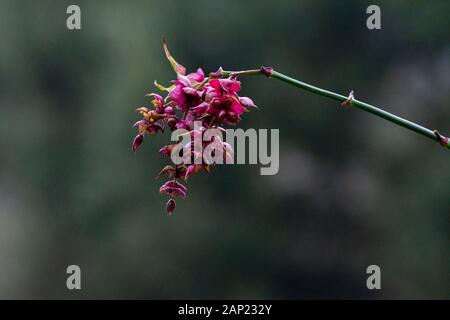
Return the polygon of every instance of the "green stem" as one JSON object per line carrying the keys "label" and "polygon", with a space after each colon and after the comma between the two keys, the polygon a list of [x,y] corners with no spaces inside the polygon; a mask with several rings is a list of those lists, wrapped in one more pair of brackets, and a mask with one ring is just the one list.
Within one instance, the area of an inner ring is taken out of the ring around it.
{"label": "green stem", "polygon": [[450,149],[450,139],[441,135],[438,131],[429,129],[410,121],[400,117],[369,104],[361,101],[326,90],[317,87],[290,77],[269,68],[263,67],[260,69],[241,71],[223,71],[221,75],[225,77],[235,75],[235,76],[242,75],[265,75],[269,77],[275,78],[289,84],[302,89],[321,96],[327,97],[340,102],[345,105],[349,106],[353,106],[378,116],[391,122],[420,134],[433,140]]}

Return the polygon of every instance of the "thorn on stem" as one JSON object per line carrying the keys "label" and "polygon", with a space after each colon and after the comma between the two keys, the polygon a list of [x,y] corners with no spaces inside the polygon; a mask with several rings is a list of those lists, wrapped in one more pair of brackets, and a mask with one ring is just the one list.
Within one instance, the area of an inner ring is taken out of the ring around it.
{"label": "thorn on stem", "polygon": [[438,142],[444,147],[448,147],[449,142],[449,138],[444,136],[440,134],[438,130],[433,130],[433,131],[435,135],[438,139]]}
{"label": "thorn on stem", "polygon": [[351,107],[354,99],[354,92],[352,89],[349,94],[347,99],[344,102],[343,101],[341,105],[346,108],[347,108]]}

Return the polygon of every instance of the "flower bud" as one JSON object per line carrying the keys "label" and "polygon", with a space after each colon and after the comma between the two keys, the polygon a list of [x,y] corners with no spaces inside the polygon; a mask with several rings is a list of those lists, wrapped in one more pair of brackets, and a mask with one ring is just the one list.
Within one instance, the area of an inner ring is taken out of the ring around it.
{"label": "flower bud", "polygon": [[173,212],[176,207],[176,203],[174,199],[172,198],[170,198],[166,205],[166,210],[168,215],[171,216]]}
{"label": "flower bud", "polygon": [[176,129],[176,125],[178,121],[176,118],[175,118],[172,117],[167,120],[167,124],[172,131]]}
{"label": "flower bud", "polygon": [[189,176],[191,176],[196,170],[195,171],[196,167],[196,166],[197,165],[193,164],[189,166],[188,167],[185,174],[184,179],[186,181],[188,180]]}
{"label": "flower bud", "polygon": [[169,115],[174,115],[175,113],[175,111],[172,107],[168,106],[169,107],[165,107],[164,112]]}
{"label": "flower bud", "polygon": [[171,144],[173,145],[167,145],[163,147],[159,150],[159,153],[163,155],[170,156],[171,154],[171,152],[175,145]]}
{"label": "flower bud", "polygon": [[139,148],[142,143],[144,138],[143,135],[144,134],[138,134],[134,139],[132,145],[132,150],[134,151]]}
{"label": "flower bud", "polygon": [[247,97],[239,97],[239,102],[240,102],[242,106],[247,107],[252,107],[256,108],[257,107],[252,100],[253,99],[251,99]]}

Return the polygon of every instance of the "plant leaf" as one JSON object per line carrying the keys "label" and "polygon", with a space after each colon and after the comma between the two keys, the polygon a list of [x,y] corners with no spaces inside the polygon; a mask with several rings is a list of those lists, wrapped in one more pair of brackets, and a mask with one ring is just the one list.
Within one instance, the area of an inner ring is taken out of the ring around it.
{"label": "plant leaf", "polygon": [[179,74],[184,75],[186,74],[186,68],[183,66],[177,63],[176,61],[170,53],[168,49],[167,43],[166,42],[164,38],[163,41],[163,46],[166,56],[173,68],[175,72]]}

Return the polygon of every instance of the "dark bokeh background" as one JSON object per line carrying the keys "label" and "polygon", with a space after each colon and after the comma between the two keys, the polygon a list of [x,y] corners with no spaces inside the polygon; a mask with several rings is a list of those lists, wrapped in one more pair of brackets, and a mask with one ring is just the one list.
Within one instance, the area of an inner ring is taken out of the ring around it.
{"label": "dark bokeh background", "polygon": [[[190,193],[187,201],[179,201],[174,217],[165,216],[165,198],[157,194],[160,182],[153,179],[165,160],[156,152],[169,138],[168,134],[148,140],[135,155],[129,149],[134,132],[130,125],[139,117],[132,110],[146,102],[143,95],[153,89],[153,79],[166,84],[174,75],[162,52],[161,37],[165,35],[177,60],[191,70],[200,66],[209,72],[218,68],[243,69],[268,65],[297,78],[345,94],[354,89],[356,97],[445,133],[450,133],[450,1],[376,1],[381,8],[382,31],[369,31],[366,27],[368,1],[75,1],[82,9],[82,31],[66,30],[66,7],[74,1],[0,1],[0,298],[438,298],[450,298],[449,264],[450,153],[422,137],[357,110],[345,110],[334,102],[272,80],[257,77],[244,79],[242,94],[251,96],[260,108],[245,117],[240,128],[280,128],[280,174],[260,177],[258,165],[218,167],[211,176],[197,175],[189,183]],[[382,291],[366,290],[366,267],[376,263],[382,268]],[[82,291],[66,290],[66,266],[76,264],[82,268]]]}

